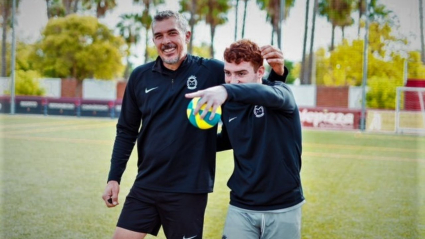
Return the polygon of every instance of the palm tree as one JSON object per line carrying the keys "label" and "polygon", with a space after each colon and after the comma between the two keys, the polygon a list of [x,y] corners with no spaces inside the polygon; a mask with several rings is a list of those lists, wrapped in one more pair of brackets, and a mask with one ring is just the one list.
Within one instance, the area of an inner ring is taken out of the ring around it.
{"label": "palm tree", "polygon": [[238,40],[237,39],[238,19],[238,12],[239,4],[239,0],[236,0],[235,13],[235,28],[234,37],[234,41]]}
{"label": "palm tree", "polygon": [[83,7],[88,10],[94,8],[96,11],[96,17],[99,18],[103,17],[105,16],[107,11],[110,11],[114,9],[117,5],[116,0],[83,0]]}
{"label": "palm tree", "polygon": [[335,28],[339,26],[343,28],[353,23],[353,21],[351,18],[351,14],[353,7],[353,0],[323,0],[318,4],[319,11],[319,15],[326,16],[328,20],[332,25],[331,45],[330,48],[331,52],[334,48]]}
{"label": "palm tree", "polygon": [[61,17],[65,16],[65,9],[63,5],[61,0],[46,0],[47,14],[48,19],[50,19],[54,17]]}
{"label": "palm tree", "polygon": [[228,2],[227,0],[208,0],[205,8],[203,8],[203,11],[205,15],[205,22],[210,25],[210,35],[211,39],[210,52],[210,56],[214,58],[214,40],[216,27],[220,25],[225,24],[227,21],[227,13],[231,7]]}
{"label": "palm tree", "polygon": [[124,14],[120,16],[120,20],[116,26],[120,35],[123,37],[127,45],[126,56],[127,65],[124,74],[124,79],[128,79],[130,71],[131,64],[130,61],[131,51],[131,47],[137,45],[139,42],[141,37],[140,36],[140,32],[143,27],[140,21],[140,15],[136,14]]}
{"label": "palm tree", "polygon": [[[369,2],[369,7],[368,12],[370,20],[373,20],[377,18],[384,18],[392,11],[386,10],[385,5],[379,4],[378,6],[377,1],[378,0],[368,0]],[[366,0],[356,0],[354,1],[355,5],[355,8],[358,12],[359,25],[358,26],[358,35],[360,38],[360,32],[361,26],[360,22],[366,10]]]}
{"label": "palm tree", "polygon": [[205,0],[198,1],[200,0],[181,0],[180,3],[180,11],[183,12],[189,12],[190,15],[189,20],[190,29],[191,33],[188,51],[191,55],[193,52],[193,44],[194,30],[194,26],[203,18],[203,14],[202,10],[205,6],[206,2]]}
{"label": "palm tree", "polygon": [[305,21],[304,30],[303,49],[301,67],[301,80],[302,84],[307,84],[308,82],[308,77],[307,79],[306,72],[307,72],[305,59],[306,55],[307,36],[308,34],[308,19],[310,3],[310,0],[306,0],[306,6]]}
{"label": "palm tree", "polygon": [[248,0],[244,0],[244,12],[242,24],[242,34],[241,38],[244,38],[245,32],[245,26],[247,11],[247,6]]}
{"label": "palm tree", "polygon": [[65,15],[69,15],[77,12],[80,0],[62,0],[62,3],[64,7],[65,11]]}
{"label": "palm tree", "polygon": [[145,29],[145,47],[144,62],[147,63],[149,59],[148,57],[149,39],[149,33],[151,28],[151,24],[153,20],[153,19],[150,13],[150,10],[152,6],[156,6],[164,3],[164,0],[133,0],[134,3],[141,3],[144,7],[144,9],[140,18],[139,19],[140,22]]}
{"label": "palm tree", "polygon": [[[277,34],[278,42],[278,47],[281,48],[281,30],[280,28],[281,24],[280,17],[280,11],[281,7],[280,0],[257,0],[257,4],[259,5],[261,10],[266,10],[267,14],[267,19],[272,25],[272,38],[271,43],[273,46],[273,38],[275,32]],[[289,11],[291,7],[293,7],[295,0],[285,0],[285,10],[284,14],[283,19],[286,19],[289,14]]]}
{"label": "palm tree", "polygon": [[342,35],[342,39],[345,39],[345,27],[350,26],[354,24],[354,20],[350,15],[346,15],[346,16],[339,21],[338,20],[338,25],[341,29]]}
{"label": "palm tree", "polygon": [[[1,10],[0,14],[2,18],[2,45],[1,60],[2,58],[1,75],[2,77],[6,77],[7,73],[7,63],[6,58],[7,50],[6,52],[7,44],[7,33],[12,24],[11,19],[12,10],[13,4],[13,0],[4,0],[0,1],[0,8]],[[19,5],[20,1],[16,0],[16,9]]]}
{"label": "palm tree", "polygon": [[151,26],[153,19],[149,12],[149,8],[150,8],[149,4],[146,6],[148,7],[143,10],[140,20],[139,20],[144,28],[145,28],[145,50],[144,59],[144,63],[147,63],[148,61],[148,56],[149,38],[149,34],[151,27]]}
{"label": "palm tree", "polygon": [[421,0],[419,0],[419,13],[420,29],[421,47],[421,58],[424,65],[425,63],[425,49],[424,32],[424,18],[423,14],[424,12],[423,5],[423,1]]}
{"label": "palm tree", "polygon": [[318,10],[318,0],[314,0],[313,12],[312,21],[311,38],[310,43],[309,58],[307,75],[308,81],[307,83],[310,84],[312,83],[313,63],[314,50],[313,50],[315,31],[316,17]]}

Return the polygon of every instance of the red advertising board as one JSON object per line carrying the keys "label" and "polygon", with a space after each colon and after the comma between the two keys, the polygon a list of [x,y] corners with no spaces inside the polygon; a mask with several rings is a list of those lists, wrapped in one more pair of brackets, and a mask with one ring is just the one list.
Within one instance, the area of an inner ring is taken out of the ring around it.
{"label": "red advertising board", "polygon": [[361,110],[355,110],[343,108],[338,108],[316,107],[312,108],[300,107],[299,109],[301,122],[303,127],[307,127],[321,129],[344,129],[348,130],[355,129],[359,129],[360,127]]}

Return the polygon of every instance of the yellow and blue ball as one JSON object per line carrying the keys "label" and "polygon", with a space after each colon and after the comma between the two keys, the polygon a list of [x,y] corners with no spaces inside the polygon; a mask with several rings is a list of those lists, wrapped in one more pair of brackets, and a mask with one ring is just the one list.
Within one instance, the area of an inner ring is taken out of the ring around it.
{"label": "yellow and blue ball", "polygon": [[202,105],[202,106],[196,115],[192,114],[195,109],[200,99],[199,97],[194,97],[189,103],[187,109],[187,116],[191,124],[198,128],[203,129],[208,129],[214,127],[220,120],[222,112],[221,107],[218,107],[212,120],[209,119],[211,114],[212,108],[209,109],[208,112],[204,118],[203,120],[200,116],[206,108],[206,104]]}

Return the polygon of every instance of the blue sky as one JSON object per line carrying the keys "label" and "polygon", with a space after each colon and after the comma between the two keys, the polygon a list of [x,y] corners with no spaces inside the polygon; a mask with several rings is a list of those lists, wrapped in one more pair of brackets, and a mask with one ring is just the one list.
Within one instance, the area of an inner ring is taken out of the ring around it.
{"label": "blue sky", "polygon": [[[397,30],[397,34],[401,34],[409,38],[410,44],[407,50],[420,50],[419,15],[419,0],[380,0],[386,7],[394,12],[397,16],[400,26]],[[288,18],[284,23],[283,51],[286,59],[293,61],[297,61],[301,60],[304,31],[305,5],[307,0],[296,0],[295,5],[291,10]],[[47,21],[46,8],[45,0],[22,0],[19,9],[17,33],[16,34],[18,38],[30,41],[34,41],[40,37],[39,33]],[[257,42],[260,45],[270,44],[271,26],[265,21],[266,13],[258,9],[255,0],[250,0],[248,5],[245,37]],[[233,9],[228,15],[228,23],[217,28],[215,40],[215,44],[216,58],[221,59],[222,53],[226,46],[230,45],[234,39],[235,11]],[[118,0],[118,6],[114,11],[107,14],[105,18],[100,21],[113,28],[119,20],[119,14],[139,11],[143,8],[132,5],[132,0]],[[315,42],[314,49],[330,45],[331,27],[325,18],[318,17],[316,24]],[[195,28],[195,44],[199,44],[202,42],[210,42],[209,26],[201,24]],[[143,64],[143,56],[144,48],[142,44],[136,47],[138,57],[133,59],[134,64]],[[352,39],[357,37],[357,22],[352,27],[347,28],[345,34],[348,39]],[[178,10],[177,0],[166,0],[166,4],[158,9],[163,10],[167,9]],[[243,1],[240,1],[239,8],[239,20],[241,23],[243,8]],[[338,28],[336,32],[336,43],[341,41],[341,32]],[[355,12],[354,18],[356,22],[357,20]],[[241,31],[241,25],[239,25],[239,31]],[[312,11],[310,8],[310,15]]]}

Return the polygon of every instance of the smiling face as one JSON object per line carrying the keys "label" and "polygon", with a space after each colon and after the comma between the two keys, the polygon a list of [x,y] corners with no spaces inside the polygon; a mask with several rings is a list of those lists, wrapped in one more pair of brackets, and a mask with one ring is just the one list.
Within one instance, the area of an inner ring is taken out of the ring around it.
{"label": "smiling face", "polygon": [[255,72],[254,68],[250,62],[243,61],[238,64],[234,62],[229,62],[225,61],[224,69],[225,77],[225,82],[229,84],[248,83],[260,83],[262,82],[262,78],[265,70],[263,66],[260,66]]}
{"label": "smiling face", "polygon": [[184,60],[187,54],[187,44],[190,39],[190,31],[185,32],[179,28],[176,18],[171,17],[154,23],[152,28],[153,32],[153,41],[157,49],[157,51],[164,64],[165,67],[172,70],[176,70]]}
{"label": "smiling face", "polygon": [[251,41],[246,39],[242,39],[233,43],[227,48],[225,50],[224,55],[225,65],[224,63],[225,82],[229,84],[246,83],[262,83],[262,78],[265,72],[265,69],[263,65],[263,58],[261,54],[261,51],[257,44]]}

